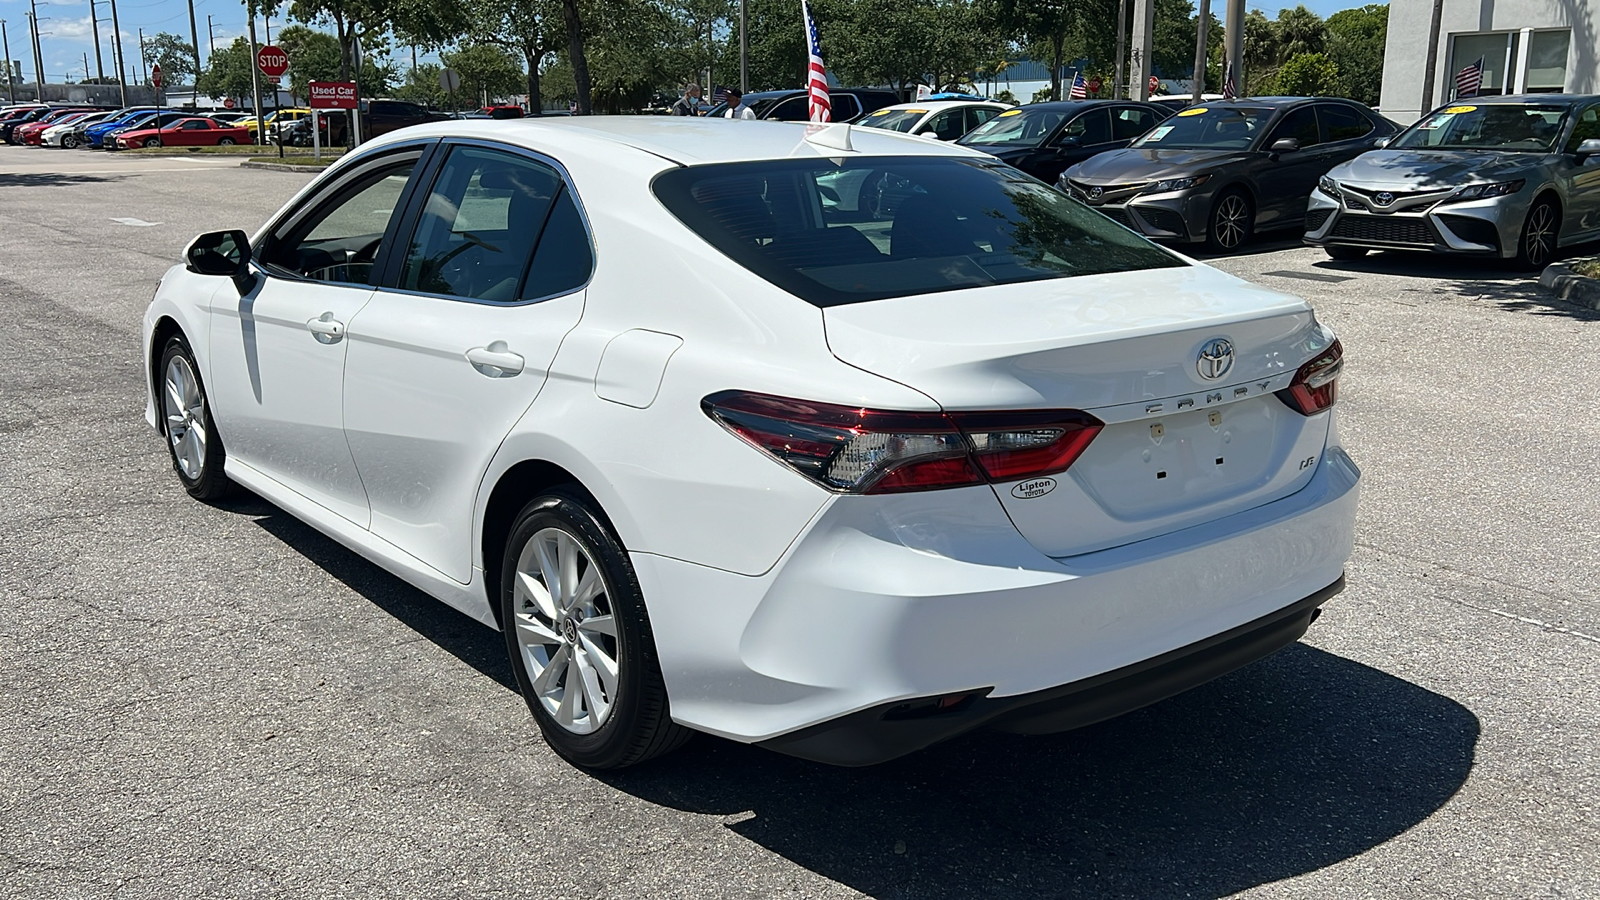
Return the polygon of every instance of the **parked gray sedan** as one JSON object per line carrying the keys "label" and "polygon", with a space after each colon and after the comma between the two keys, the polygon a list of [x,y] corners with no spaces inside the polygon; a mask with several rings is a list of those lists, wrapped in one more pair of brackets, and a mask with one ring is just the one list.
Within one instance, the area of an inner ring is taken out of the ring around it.
{"label": "parked gray sedan", "polygon": [[1330,98],[1271,97],[1205,103],[1187,108],[1160,123],[1125,149],[1104,152],[1066,170],[1056,186],[1130,228],[1149,237],[1179,241],[1207,241],[1214,250],[1234,251],[1244,244],[1255,231],[1302,227],[1308,200],[1320,176],[1334,166],[1373,148],[1379,140],[1397,133],[1400,127],[1352,101]]}
{"label": "parked gray sedan", "polygon": [[1539,94],[1465,100],[1439,108],[1378,149],[1332,169],[1320,182],[1307,213],[1307,243],[1324,246],[1334,259],[1355,259],[1371,249],[1404,249],[1482,255],[1513,259],[1526,268],[1543,267],[1560,247],[1600,238],[1600,97]]}

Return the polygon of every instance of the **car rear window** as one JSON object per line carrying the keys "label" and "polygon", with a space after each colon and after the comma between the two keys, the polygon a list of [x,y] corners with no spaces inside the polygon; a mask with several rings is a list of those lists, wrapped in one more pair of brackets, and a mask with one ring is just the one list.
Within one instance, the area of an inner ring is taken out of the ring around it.
{"label": "car rear window", "polygon": [[1186,265],[1179,258],[1049,187],[998,163],[948,157],[868,158],[780,160],[676,168],[657,177],[652,188],[663,204],[693,231],[755,274],[819,307],[983,286]]}

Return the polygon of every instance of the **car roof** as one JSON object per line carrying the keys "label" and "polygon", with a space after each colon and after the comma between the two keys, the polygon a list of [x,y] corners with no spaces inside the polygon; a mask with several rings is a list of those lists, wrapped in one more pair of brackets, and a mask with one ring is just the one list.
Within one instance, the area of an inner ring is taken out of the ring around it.
{"label": "car roof", "polygon": [[1105,98],[1107,99],[1093,99],[1050,101],[1026,104],[1013,108],[1022,111],[1042,110],[1047,111],[1075,111],[1115,103],[1140,105],[1142,101]]}
{"label": "car roof", "polygon": [[[844,155],[842,151],[825,144],[807,141],[809,131],[817,126],[800,122],[755,122],[699,117],[628,116],[579,116],[548,119],[538,117],[504,120],[458,120],[425,124],[390,133],[398,139],[428,136],[476,137],[516,144],[557,155],[575,155],[602,148],[628,148],[681,165]],[[939,156],[985,159],[989,154],[880,129],[834,124],[830,129],[847,129],[853,148],[851,155]]]}
{"label": "car roof", "polygon": [[976,105],[1003,108],[1010,108],[1000,101],[980,100],[973,100],[933,100],[903,103],[882,107],[872,113],[868,113],[869,116],[888,111],[913,110],[924,110],[930,112],[949,108],[971,106]]}
{"label": "car roof", "polygon": [[1521,105],[1528,104],[1576,106],[1600,100],[1600,95],[1559,94],[1551,93],[1537,93],[1500,96],[1477,97],[1458,99],[1443,106],[1466,105]]}

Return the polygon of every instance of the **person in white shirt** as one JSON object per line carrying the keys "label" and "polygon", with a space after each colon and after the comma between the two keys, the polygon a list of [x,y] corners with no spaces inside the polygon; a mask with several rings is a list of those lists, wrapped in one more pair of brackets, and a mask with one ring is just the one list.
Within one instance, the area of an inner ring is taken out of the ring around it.
{"label": "person in white shirt", "polygon": [[756,116],[752,109],[743,103],[742,94],[738,89],[727,89],[726,94],[727,111],[723,114],[725,118],[732,119],[755,120]]}

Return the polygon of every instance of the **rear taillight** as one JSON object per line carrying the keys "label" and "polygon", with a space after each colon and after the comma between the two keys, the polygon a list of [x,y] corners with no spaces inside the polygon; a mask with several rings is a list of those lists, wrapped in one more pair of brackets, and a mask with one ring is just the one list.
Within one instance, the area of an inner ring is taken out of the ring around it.
{"label": "rear taillight", "polygon": [[1330,346],[1300,368],[1289,387],[1277,392],[1277,396],[1288,405],[1304,415],[1312,415],[1331,407],[1336,401],[1337,381],[1342,369],[1342,345],[1336,338]]}
{"label": "rear taillight", "polygon": [[702,405],[709,416],[735,434],[828,489],[847,493],[882,493],[923,490],[1017,480],[1062,472],[1078,458],[1104,424],[1080,411],[1045,411],[968,413],[900,412],[863,409],[729,390],[706,398]]}

